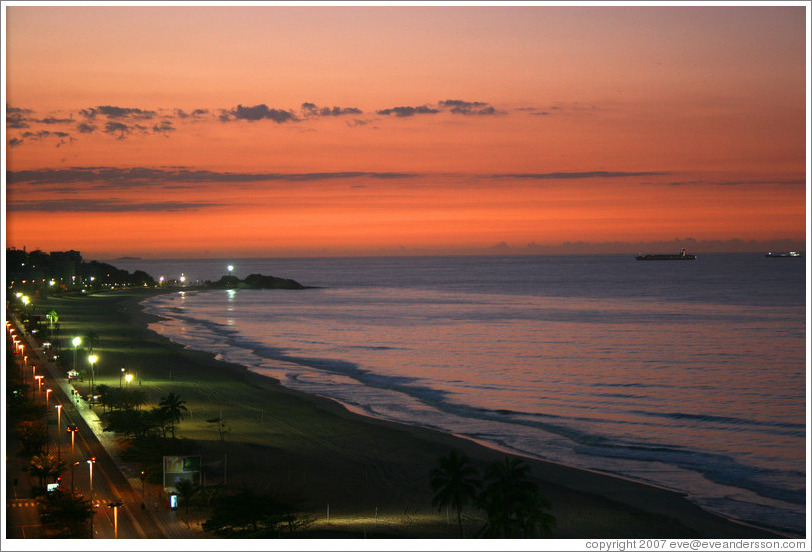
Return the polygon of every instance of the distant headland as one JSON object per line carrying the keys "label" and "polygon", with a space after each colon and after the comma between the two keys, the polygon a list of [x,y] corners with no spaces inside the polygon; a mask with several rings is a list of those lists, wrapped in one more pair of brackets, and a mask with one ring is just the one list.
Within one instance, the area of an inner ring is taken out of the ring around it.
{"label": "distant headland", "polygon": [[205,282],[203,287],[210,289],[313,289],[310,287],[304,286],[295,280],[257,274],[252,274],[241,280],[235,276],[224,276],[219,280],[215,282]]}
{"label": "distant headland", "polygon": [[[251,274],[242,280],[232,275],[223,276],[220,280],[213,282],[207,281],[193,285],[184,284],[182,280],[157,280],[142,270],[136,270],[132,273],[109,264],[96,261],[85,261],[79,251],[54,252],[46,253],[39,250],[30,251],[7,248],[6,253],[7,268],[6,283],[7,289],[22,293],[30,293],[42,298],[52,294],[67,293],[77,293],[82,294],[104,290],[138,287],[152,288],[219,289],[286,289],[290,290],[311,289],[294,280],[267,275]],[[128,259],[133,260],[138,257],[122,257],[118,260]]]}

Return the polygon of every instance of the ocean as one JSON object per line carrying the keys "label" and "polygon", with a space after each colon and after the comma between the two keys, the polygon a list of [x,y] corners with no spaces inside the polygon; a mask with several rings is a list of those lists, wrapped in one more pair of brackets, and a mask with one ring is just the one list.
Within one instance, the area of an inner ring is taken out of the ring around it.
{"label": "ocean", "polygon": [[617,475],[683,492],[690,500],[710,511],[798,535],[804,534],[806,499],[806,268],[804,259],[770,259],[758,254],[706,254],[691,262],[640,262],[626,255],[147,260],[108,261],[127,270],[141,269],[156,277],[185,278],[186,283],[219,279],[231,264],[240,279],[254,272],[289,278],[317,288],[298,291],[272,290],[188,291],[146,299],[145,310],[166,318],[150,328],[190,348],[208,351],[301,391],[330,397],[365,415],[440,429],[507,451]]}

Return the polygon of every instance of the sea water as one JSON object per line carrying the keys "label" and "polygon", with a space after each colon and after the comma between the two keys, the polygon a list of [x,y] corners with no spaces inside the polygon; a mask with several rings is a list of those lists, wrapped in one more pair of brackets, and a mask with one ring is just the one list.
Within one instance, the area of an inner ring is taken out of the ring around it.
{"label": "sea water", "polygon": [[165,317],[151,328],[190,348],[209,351],[298,390],[330,397],[366,415],[435,428],[525,455],[614,474],[680,491],[708,510],[798,535],[804,533],[806,494],[806,277],[804,259],[770,259],[754,254],[708,254],[695,261],[639,262],[631,256],[424,257],[151,261],[113,261],[117,266],[188,281],[220,279],[232,263],[236,277],[258,272],[293,279],[318,289],[187,291],[145,300],[146,311]]}

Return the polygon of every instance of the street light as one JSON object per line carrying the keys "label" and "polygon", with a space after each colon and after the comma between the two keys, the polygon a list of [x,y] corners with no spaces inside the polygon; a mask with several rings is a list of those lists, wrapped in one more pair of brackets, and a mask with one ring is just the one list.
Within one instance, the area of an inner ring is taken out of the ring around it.
{"label": "street light", "polygon": [[42,395],[41,394],[41,391],[42,379],[45,377],[42,375],[36,375],[35,378],[37,380],[38,386],[38,396]]}
{"label": "street light", "polygon": [[74,349],[74,371],[78,370],[77,369],[77,348],[79,344],[81,344],[82,339],[78,336],[77,336],[73,338],[72,342]]}
{"label": "street light", "polygon": [[75,461],[75,447],[74,449],[75,441],[75,433],[79,430],[78,426],[74,425],[70,425],[66,428],[71,434],[71,456],[72,460],[71,473],[71,492],[75,491],[74,490],[74,471],[73,466],[74,466],[79,463]]}
{"label": "street light", "polygon": [[49,395],[52,391],[52,389],[50,388],[46,388],[46,408],[50,409],[49,400]]}
{"label": "street light", "polygon": [[142,485],[142,510],[144,506],[145,496],[145,471],[141,469],[140,476],[140,477]]}
{"label": "street light", "polygon": [[127,373],[125,376],[125,381],[127,385],[127,389],[129,385],[129,384],[133,379],[134,377],[132,373]]}
{"label": "street light", "polygon": [[91,368],[91,389],[90,408],[92,408],[93,403],[95,395],[94,386],[94,365],[98,359],[98,355],[91,354],[88,358]]}
{"label": "street light", "polygon": [[125,368],[123,367],[119,370],[121,371],[119,379],[119,386],[121,389],[122,385],[122,377],[125,371]]}
{"label": "street light", "polygon": [[58,461],[61,460],[61,411],[62,405],[58,403],[55,407],[58,412],[58,428],[57,432],[58,438],[58,442],[57,455]]}
{"label": "street light", "polygon": [[[97,458],[93,457],[87,461],[89,468],[90,497],[91,508],[94,508],[94,516],[95,514],[95,507],[93,499],[93,465]],[[94,520],[92,515],[91,518],[91,538],[94,538]]]}
{"label": "street light", "polygon": [[123,503],[119,501],[115,502],[110,502],[107,507],[113,508],[114,514],[114,538],[117,539],[117,508],[123,506]]}

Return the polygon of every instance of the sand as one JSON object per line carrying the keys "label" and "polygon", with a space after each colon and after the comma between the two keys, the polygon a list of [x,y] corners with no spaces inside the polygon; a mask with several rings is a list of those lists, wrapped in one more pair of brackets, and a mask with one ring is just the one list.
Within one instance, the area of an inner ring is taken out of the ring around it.
{"label": "sand", "polygon": [[[147,324],[156,318],[143,312],[138,302],[161,291],[145,289],[107,292],[88,296],[49,297],[35,303],[39,314],[54,308],[58,312],[62,337],[96,332],[98,339],[94,352],[99,356],[96,382],[118,387],[122,367],[137,375],[130,384],[144,391],[152,404],[174,391],[190,408],[177,430],[178,437],[189,442],[212,470],[206,483],[215,484],[223,478],[223,460],[228,485],[264,489],[296,500],[300,510],[316,518],[305,537],[360,537],[458,538],[458,532],[453,511],[450,524],[446,513],[432,508],[428,474],[439,458],[453,448],[461,449],[482,468],[491,461],[504,459],[505,453],[442,432],[369,418],[350,412],[334,401],[286,389],[273,380],[249,372],[244,367],[215,360],[211,355],[189,350],[147,329]],[[776,534],[722,518],[698,508],[678,493],[603,474],[535,460],[527,460],[557,522],[553,538],[774,538]],[[482,513],[469,507],[464,513],[467,534],[475,532],[484,523]],[[221,415],[230,428],[223,443],[210,420]],[[89,380],[81,384],[82,390],[89,393]]]}

